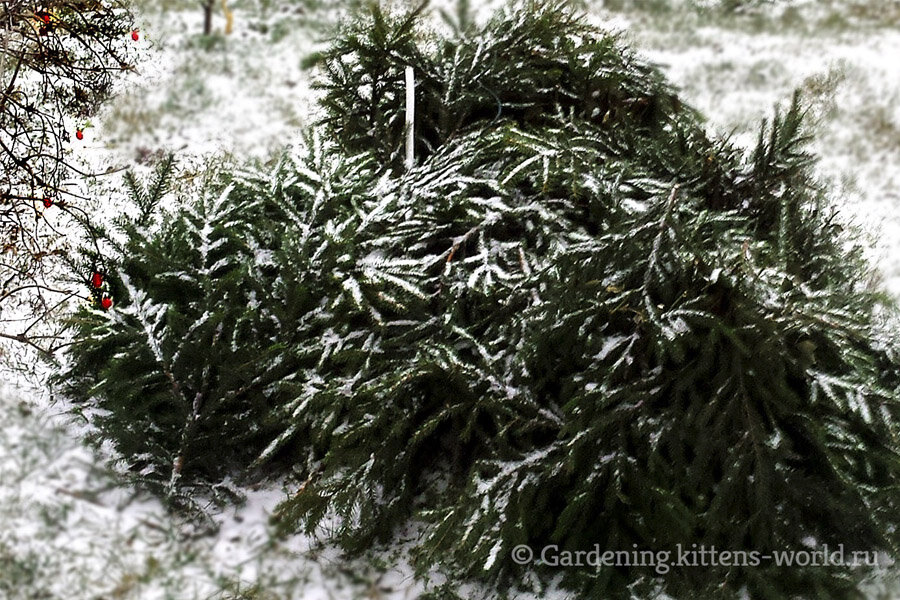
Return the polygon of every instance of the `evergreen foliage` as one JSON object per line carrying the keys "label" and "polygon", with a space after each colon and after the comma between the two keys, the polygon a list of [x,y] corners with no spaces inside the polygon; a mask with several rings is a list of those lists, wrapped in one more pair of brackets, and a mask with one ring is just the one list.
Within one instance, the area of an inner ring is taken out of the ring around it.
{"label": "evergreen foliage", "polygon": [[[164,218],[151,218],[162,186],[132,187],[146,217],[126,225],[112,279],[114,310],[83,309],[74,322],[78,338],[61,379],[74,400],[99,409],[94,421],[144,478],[169,492],[239,473],[291,472],[302,484],[276,515],[283,531],[316,531],[326,518],[339,516],[333,535],[350,551],[386,540],[409,518],[428,525],[418,553],[422,564],[451,564],[456,575],[514,582],[536,567],[590,598],[624,597],[662,587],[677,598],[734,597],[745,587],[753,598],[854,597],[863,569],[753,567],[566,569],[514,565],[509,554],[516,544],[556,544],[562,551],[673,551],[680,545],[766,553],[819,546],[897,551],[899,359],[888,328],[893,314],[872,283],[873,272],[811,175],[798,100],[764,127],[749,154],[705,134],[699,114],[681,103],[659,72],[561,5],[530,4],[506,10],[480,29],[462,19],[446,38],[423,31],[421,9],[394,17],[377,9],[341,34],[325,61],[324,122],[271,171],[224,174],[203,197],[184,202]],[[417,76],[416,166],[403,169],[403,71],[411,64]]]}

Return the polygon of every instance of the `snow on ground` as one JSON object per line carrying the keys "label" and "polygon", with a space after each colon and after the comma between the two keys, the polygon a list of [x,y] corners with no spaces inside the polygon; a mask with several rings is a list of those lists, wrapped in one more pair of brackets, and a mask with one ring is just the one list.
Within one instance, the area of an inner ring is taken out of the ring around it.
{"label": "snow on ground", "polygon": [[[422,590],[408,567],[390,553],[349,562],[330,547],[301,536],[279,541],[271,537],[266,518],[287,492],[276,485],[247,491],[244,504],[212,512],[218,533],[201,537],[166,513],[159,502],[122,485],[114,469],[104,466],[108,452],[88,449],[79,442],[83,429],[62,415],[63,405],[48,402],[46,392],[8,385],[0,391],[0,598],[152,599],[197,600],[209,598],[416,598]],[[751,145],[760,122],[801,87],[811,107],[817,136],[813,148],[822,158],[817,171],[852,217],[881,236],[875,246],[888,289],[900,297],[900,216],[897,187],[900,180],[900,72],[892,63],[900,53],[900,11],[891,0],[778,3],[766,13],[697,12],[688,0],[647,3],[598,0],[591,12],[596,20],[622,32],[639,50],[663,68],[688,101],[708,116],[710,129]],[[98,172],[129,165],[146,174],[154,157],[174,149],[182,167],[181,184],[187,186],[204,175],[209,159],[232,155],[267,160],[315,118],[311,74],[300,62],[320,46],[322,34],[297,19],[236,9],[234,34],[200,40],[200,10],[168,11],[156,8],[141,17],[141,42],[150,58],[122,84],[120,92],[72,147]],[[90,185],[99,209],[112,217],[123,198],[116,175]]]}
{"label": "snow on ground", "polygon": [[202,28],[200,10],[176,13],[158,12],[146,27],[144,42],[153,56],[132,79],[133,83],[105,110],[97,135],[101,146],[117,155],[142,160],[150,153],[161,150],[175,150],[180,154],[197,156],[236,152],[240,157],[264,159],[294,139],[304,126],[309,125],[313,107],[309,73],[300,63],[318,48],[319,36],[299,25],[290,30],[276,43],[270,42],[270,36],[251,29],[253,23],[238,13],[233,33],[226,37],[218,33],[206,41],[196,35]]}
{"label": "snow on ground", "polygon": [[0,390],[0,598],[6,600],[131,598],[145,600],[197,600],[211,598],[264,598],[316,600],[358,599],[367,597],[400,600],[415,598],[422,589],[401,560],[396,566],[372,567],[368,558],[347,561],[333,548],[301,535],[279,540],[271,535],[268,519],[275,505],[287,496],[278,485],[244,490],[245,501],[226,509],[209,508],[217,531],[210,536],[194,524],[168,515],[158,500],[121,484],[114,470],[105,467],[99,453],[79,443],[81,428],[47,404],[22,399],[41,395],[34,390],[2,386]]}

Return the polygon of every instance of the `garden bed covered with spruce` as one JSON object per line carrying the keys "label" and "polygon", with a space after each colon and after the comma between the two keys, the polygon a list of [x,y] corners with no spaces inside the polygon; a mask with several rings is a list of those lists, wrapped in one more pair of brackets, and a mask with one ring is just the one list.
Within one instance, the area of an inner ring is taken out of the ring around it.
{"label": "garden bed covered with spruce", "polygon": [[[148,486],[181,507],[225,478],[291,477],[297,491],[278,509],[278,526],[286,533],[332,524],[330,534],[350,552],[391,540],[401,526],[417,522],[424,532],[414,555],[422,566],[437,564],[459,580],[488,578],[492,583],[548,581],[559,575],[585,598],[621,597],[663,589],[675,597],[734,596],[744,587],[760,598],[803,593],[848,597],[865,571],[846,567],[779,569],[773,566],[656,570],[644,567],[563,570],[514,564],[510,553],[517,544],[574,551],[663,551],[693,545],[768,553],[825,544],[855,550],[896,551],[898,367],[891,308],[874,286],[860,246],[811,177],[799,100],[763,127],[749,154],[707,134],[699,114],[681,100],[659,71],[561,5],[531,4],[504,11],[480,29],[461,17],[442,33],[426,28],[421,14],[372,14],[345,30],[321,61],[324,120],[270,172],[251,169],[220,175],[197,197],[160,209],[173,164],[166,160],[148,186],[129,180],[136,208],[105,241],[112,254],[96,293],[114,300],[109,310],[85,308],[72,320],[77,335],[60,382]],[[415,164],[404,164],[406,136],[405,72],[415,73]]]}

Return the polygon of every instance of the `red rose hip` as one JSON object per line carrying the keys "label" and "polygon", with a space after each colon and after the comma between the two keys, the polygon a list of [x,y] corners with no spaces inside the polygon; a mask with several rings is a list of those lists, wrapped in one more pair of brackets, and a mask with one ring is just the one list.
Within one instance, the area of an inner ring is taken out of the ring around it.
{"label": "red rose hip", "polygon": [[93,272],[91,279],[91,283],[94,288],[100,288],[103,283],[103,278],[102,274],[98,272]]}
{"label": "red rose hip", "polygon": [[79,129],[76,130],[76,134],[75,135],[78,140],[82,140],[84,136],[83,135],[83,130],[79,128]]}
{"label": "red rose hip", "polygon": [[134,41],[138,41],[139,39],[139,34],[137,29],[135,29],[134,31],[133,29],[131,36]]}
{"label": "red rose hip", "polygon": [[100,303],[103,309],[106,310],[110,309],[113,303],[112,299],[107,296],[103,296]]}

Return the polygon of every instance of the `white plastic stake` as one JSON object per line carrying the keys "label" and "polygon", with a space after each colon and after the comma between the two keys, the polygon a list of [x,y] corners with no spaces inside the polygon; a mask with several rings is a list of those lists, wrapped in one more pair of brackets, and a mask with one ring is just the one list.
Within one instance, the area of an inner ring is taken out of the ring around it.
{"label": "white plastic stake", "polygon": [[408,170],[413,168],[415,163],[414,150],[414,131],[415,109],[415,85],[414,72],[412,66],[407,66],[405,70],[406,90],[406,150],[405,165]]}

